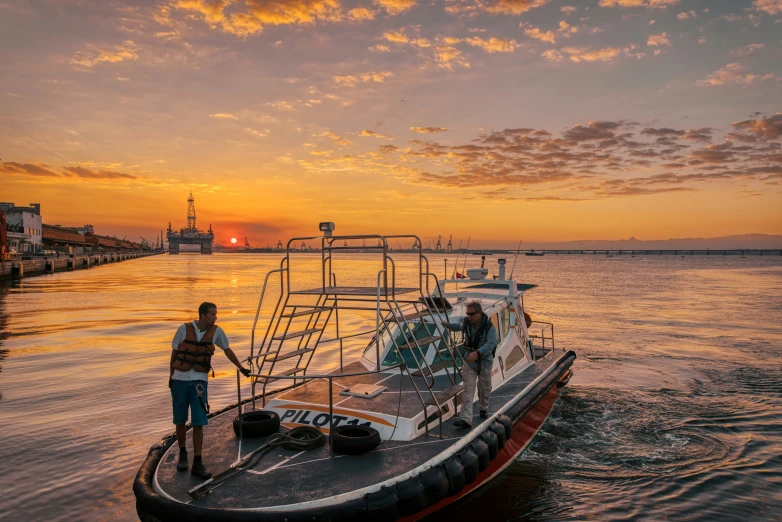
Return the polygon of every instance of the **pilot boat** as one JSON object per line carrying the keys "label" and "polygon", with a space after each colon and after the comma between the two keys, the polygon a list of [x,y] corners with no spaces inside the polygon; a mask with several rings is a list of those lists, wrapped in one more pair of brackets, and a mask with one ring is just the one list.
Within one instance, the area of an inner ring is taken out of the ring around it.
{"label": "pilot boat", "polygon": [[[418,520],[471,493],[501,473],[528,446],[547,419],[562,389],[571,378],[575,352],[555,349],[553,324],[535,321],[528,327],[524,319],[524,293],[536,287],[507,278],[504,259],[499,259],[499,276],[489,280],[487,268],[468,269],[465,278],[437,279],[416,235],[374,235],[334,236],[332,223],[321,223],[322,236],[290,239],[279,268],[266,274],[252,330],[249,356],[251,397],[242,399],[242,383],[237,372],[237,404],[211,414],[204,438],[204,459],[215,475],[206,481],[176,471],[177,444],[173,433],[152,447],[134,482],[138,516],[144,521],[215,520],[269,521]],[[470,302],[478,302],[497,330],[498,340],[491,375],[493,389],[486,419],[474,412],[471,428],[459,429],[452,424],[460,412],[463,388],[460,370],[465,352],[461,332],[447,332],[441,321],[463,322]],[[295,244],[320,240],[321,283],[314,286],[297,272]],[[405,255],[404,263],[392,257],[388,242],[415,239],[419,252]],[[345,333],[344,321],[350,312],[362,316],[368,323],[363,331]],[[344,352],[351,341],[365,347],[357,359],[343,362]],[[341,264],[360,248],[363,274],[353,264],[346,272]],[[330,372],[317,372],[319,357],[335,364],[339,356],[339,368]],[[279,292],[265,302],[270,277],[279,277]],[[274,309],[265,321],[260,317],[263,306]],[[190,429],[186,446],[193,448]]]}

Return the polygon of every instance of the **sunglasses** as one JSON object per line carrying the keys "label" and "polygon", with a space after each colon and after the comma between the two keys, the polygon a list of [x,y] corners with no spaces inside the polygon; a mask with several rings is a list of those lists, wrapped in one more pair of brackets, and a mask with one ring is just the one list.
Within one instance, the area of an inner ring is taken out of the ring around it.
{"label": "sunglasses", "polygon": [[468,316],[472,316],[481,313],[479,312],[466,312],[467,317]]}

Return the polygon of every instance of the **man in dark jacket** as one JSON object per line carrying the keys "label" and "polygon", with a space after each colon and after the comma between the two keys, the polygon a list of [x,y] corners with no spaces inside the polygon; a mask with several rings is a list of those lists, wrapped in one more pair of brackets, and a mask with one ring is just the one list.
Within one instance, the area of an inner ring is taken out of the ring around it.
{"label": "man in dark jacket", "polygon": [[490,394],[492,389],[491,372],[498,337],[496,329],[484,312],[479,302],[475,301],[466,304],[466,311],[467,317],[462,321],[455,323],[442,322],[443,326],[452,331],[462,331],[464,336],[464,345],[467,352],[462,369],[462,376],[464,388],[462,395],[460,418],[454,422],[454,426],[461,428],[471,428],[473,418],[473,402],[477,383],[481,418],[487,418]]}

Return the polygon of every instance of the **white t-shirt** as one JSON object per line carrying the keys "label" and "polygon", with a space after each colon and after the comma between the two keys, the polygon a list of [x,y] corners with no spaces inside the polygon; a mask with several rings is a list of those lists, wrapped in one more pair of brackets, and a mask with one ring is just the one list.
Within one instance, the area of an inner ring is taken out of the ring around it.
{"label": "white t-shirt", "polygon": [[[202,372],[198,372],[193,368],[187,371],[174,370],[172,379],[183,381],[208,380],[208,373]],[[213,343],[224,351],[229,348],[229,342],[225,333],[219,326],[216,326],[213,338]],[[172,341],[172,349],[177,350],[179,346],[186,338],[186,325],[182,324],[178,329]],[[201,341],[207,331],[200,331],[197,325],[197,321],[193,320],[192,324],[195,331],[197,341]]]}

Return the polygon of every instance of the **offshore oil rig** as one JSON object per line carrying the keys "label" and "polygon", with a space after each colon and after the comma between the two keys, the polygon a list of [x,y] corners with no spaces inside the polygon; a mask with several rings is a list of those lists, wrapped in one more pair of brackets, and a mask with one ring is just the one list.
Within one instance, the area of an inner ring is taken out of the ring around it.
{"label": "offshore oil rig", "polygon": [[199,230],[196,225],[196,214],[194,204],[194,198],[191,190],[188,200],[187,226],[177,231],[173,230],[170,221],[167,232],[167,237],[169,244],[169,255],[180,254],[180,245],[185,244],[195,244],[200,245],[200,253],[212,255],[214,235],[211,224],[207,232]]}

